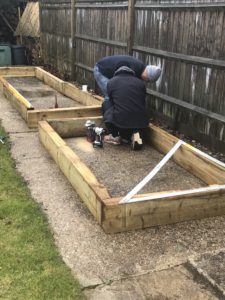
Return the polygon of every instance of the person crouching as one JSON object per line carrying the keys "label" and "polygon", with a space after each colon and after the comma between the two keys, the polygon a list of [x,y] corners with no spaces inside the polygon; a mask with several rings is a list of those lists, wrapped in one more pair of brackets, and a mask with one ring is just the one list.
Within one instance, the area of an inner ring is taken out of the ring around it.
{"label": "person crouching", "polygon": [[104,118],[105,124],[110,134],[104,137],[104,142],[116,145],[120,145],[122,139],[131,140],[132,150],[141,150],[143,143],[143,130],[147,127],[149,122],[146,110],[146,89],[144,81],[136,77],[134,71],[127,66],[121,66],[116,71],[113,78],[108,81],[107,90],[109,97],[107,107],[105,107]]}

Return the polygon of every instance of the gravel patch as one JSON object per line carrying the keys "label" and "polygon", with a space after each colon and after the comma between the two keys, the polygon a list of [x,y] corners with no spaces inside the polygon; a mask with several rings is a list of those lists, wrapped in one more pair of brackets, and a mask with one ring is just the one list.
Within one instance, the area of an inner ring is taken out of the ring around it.
{"label": "gravel patch", "polygon": [[[92,171],[96,176],[99,181],[105,185],[112,197],[123,196],[126,194],[148,174],[158,163],[164,156],[153,148],[147,145],[140,151],[132,151],[129,145],[125,145],[115,146],[104,143],[104,148],[93,148],[91,144],[84,138],[74,138],[72,139],[66,139],[67,144],[70,146],[81,159]],[[180,190],[197,188],[205,185],[202,181],[192,175],[184,169],[180,167],[171,160],[170,160],[149,183],[147,183],[139,193],[156,192],[171,190]]]}

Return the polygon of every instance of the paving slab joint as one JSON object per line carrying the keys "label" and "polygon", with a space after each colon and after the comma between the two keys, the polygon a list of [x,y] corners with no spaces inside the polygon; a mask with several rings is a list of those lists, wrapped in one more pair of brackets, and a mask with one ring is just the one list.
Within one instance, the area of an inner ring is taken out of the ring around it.
{"label": "paving slab joint", "polygon": [[94,285],[85,286],[81,287],[81,289],[82,291],[87,290],[91,290],[96,288],[100,286],[104,286],[104,284],[92,284]]}
{"label": "paving slab joint", "polygon": [[82,286],[82,290],[89,290],[94,289],[98,287],[102,287],[111,285],[114,283],[127,280],[134,278],[136,278],[147,275],[159,272],[162,272],[166,270],[173,269],[180,266],[185,265],[185,262],[170,266],[168,266],[164,268],[156,269],[143,272],[139,272],[138,274],[132,274],[125,276],[115,277],[110,279],[100,278],[99,279],[103,282],[99,283]]}
{"label": "paving slab joint", "polygon": [[223,300],[225,299],[225,291],[203,270],[199,267],[198,267],[193,258],[189,258],[185,264],[184,265],[193,275],[194,276],[194,280],[198,281],[206,286],[210,287],[213,292],[218,298],[218,299]]}

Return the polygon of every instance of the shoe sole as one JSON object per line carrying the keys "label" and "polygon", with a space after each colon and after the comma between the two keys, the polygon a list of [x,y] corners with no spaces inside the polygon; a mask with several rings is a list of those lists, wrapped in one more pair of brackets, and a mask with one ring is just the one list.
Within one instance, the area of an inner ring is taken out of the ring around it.
{"label": "shoe sole", "polygon": [[104,140],[105,143],[116,145],[120,145],[122,144],[117,142]]}

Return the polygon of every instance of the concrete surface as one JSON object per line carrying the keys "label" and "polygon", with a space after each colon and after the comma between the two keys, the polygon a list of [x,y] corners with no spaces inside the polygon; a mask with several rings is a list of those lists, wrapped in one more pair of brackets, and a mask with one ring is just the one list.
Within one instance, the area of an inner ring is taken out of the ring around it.
{"label": "concrete surface", "polygon": [[225,249],[221,249],[216,251],[202,254],[193,256],[188,259],[188,266],[191,267],[191,270],[198,273],[202,278],[216,290],[222,299],[225,299]]}
{"label": "concrete surface", "polygon": [[26,124],[19,115],[3,96],[0,91],[0,118],[5,129],[9,134],[12,145],[12,155],[15,159],[17,168],[27,182],[34,200],[40,204],[47,216],[57,246],[65,262],[71,269],[80,282],[88,299],[110,299],[152,299],[156,300],[171,299],[218,299],[217,293],[206,283],[198,282],[185,267],[189,255],[201,254],[207,251],[212,251],[225,247],[225,217],[220,217],[188,222],[167,226],[158,227],[112,235],[105,234],[80,200],[78,196],[39,141],[37,132],[28,129]]}

